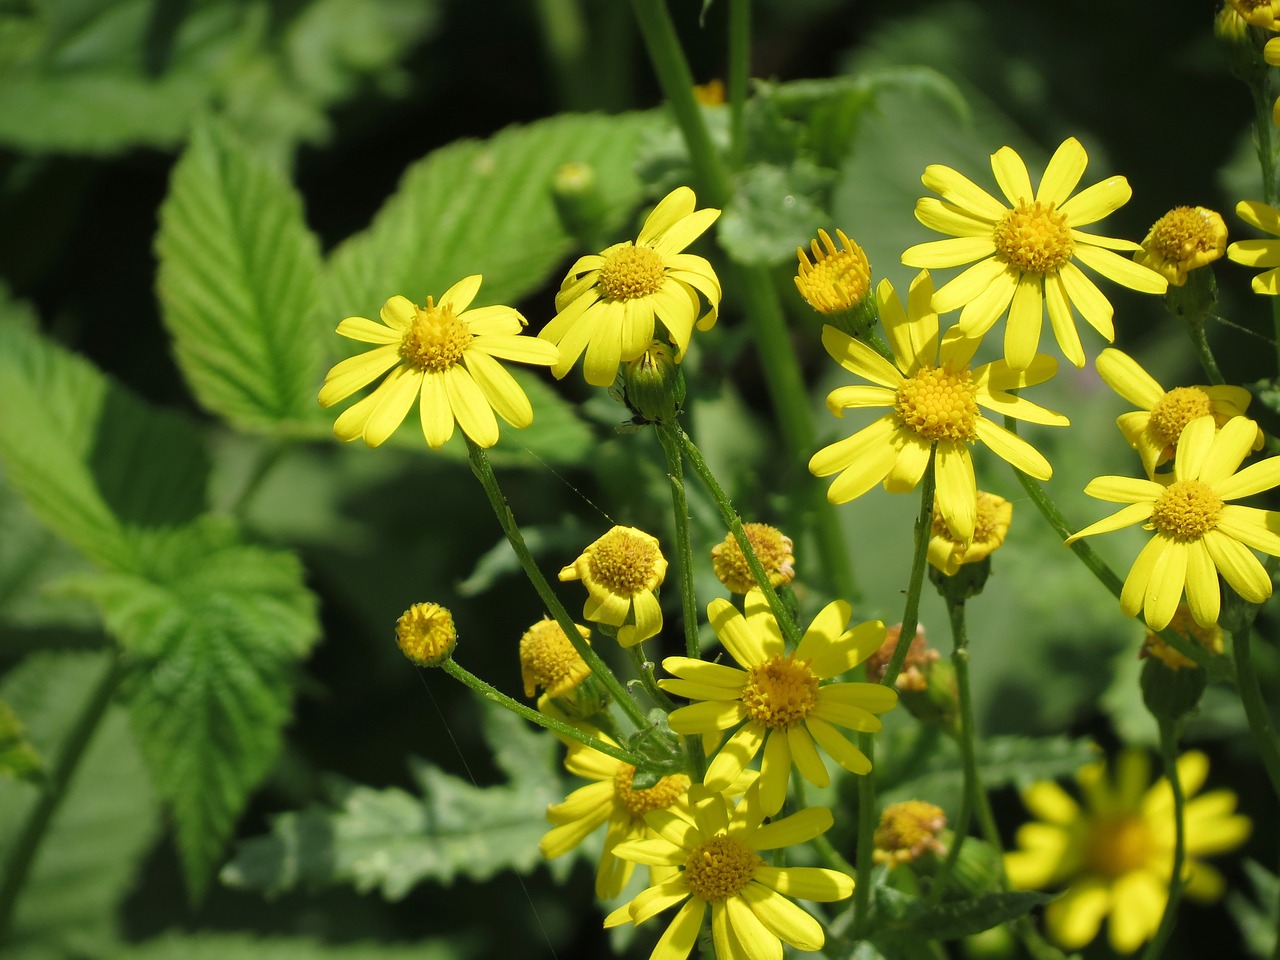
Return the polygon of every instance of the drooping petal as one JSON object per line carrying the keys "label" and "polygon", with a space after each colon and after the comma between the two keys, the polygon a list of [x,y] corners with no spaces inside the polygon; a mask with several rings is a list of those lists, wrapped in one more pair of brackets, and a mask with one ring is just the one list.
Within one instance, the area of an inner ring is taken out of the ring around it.
{"label": "drooping petal", "polygon": [[[1156,535],[1149,540],[1133,563],[1122,587],[1120,602],[1122,612],[1129,616],[1135,616],[1142,609],[1155,567],[1169,542],[1164,536]],[[1113,520],[1128,511],[1133,511],[1144,505],[1138,504],[1125,508],[1111,518]]]}
{"label": "drooping petal", "polygon": [[826,941],[821,924],[803,909],[772,889],[758,882],[750,882],[742,890],[740,895],[767,930],[775,936],[800,950],[811,951],[820,950]]}
{"label": "drooping petal", "polygon": [[1106,348],[1099,353],[1095,363],[1097,372],[1108,386],[1123,398],[1142,410],[1149,411],[1165,396],[1165,390],[1129,355],[1115,348]]}
{"label": "drooping petal", "polygon": [[380,376],[400,361],[398,342],[350,357],[334,365],[326,375],[325,381],[318,395],[319,405],[327,408],[349,396]]}
{"label": "drooping petal", "polygon": [[402,365],[392,372],[373,396],[380,398],[370,411],[363,430],[363,436],[368,446],[377,447],[387,440],[401,424],[418,396],[423,379],[423,372]]}
{"label": "drooping petal", "polygon": [[[783,948],[780,939],[768,930],[742,897],[734,896],[725,900],[723,906],[725,931],[731,941],[736,940],[741,952],[741,960],[783,960]],[[715,937],[718,954],[720,938]],[[713,934],[717,931],[713,922]],[[715,907],[713,904],[713,921]]]}
{"label": "drooping petal", "polygon": [[1059,274],[1055,273],[1044,276],[1044,296],[1051,327],[1056,340],[1066,359],[1079,369],[1085,365],[1085,356],[1064,283]]}
{"label": "drooping petal", "polygon": [[[1172,619],[1185,588],[1188,559],[1188,544],[1170,539],[1153,566],[1144,601],[1144,618],[1151,628],[1158,631],[1164,629]],[[1216,577],[1213,577],[1213,589],[1217,588]]]}
{"label": "drooping petal", "polygon": [[828,786],[830,782],[829,775],[812,739],[801,724],[794,724],[785,731],[791,758],[797,770],[805,780],[821,788]]}
{"label": "drooping petal", "polygon": [[1211,530],[1204,535],[1203,541],[1208,548],[1214,564],[1222,576],[1235,591],[1248,602],[1258,604],[1266,600],[1272,593],[1271,580],[1264,567],[1247,547],[1218,530]]}
{"label": "drooping petal", "polygon": [[439,447],[449,440],[454,431],[455,419],[449,401],[444,375],[428,372],[423,378],[420,401],[420,420],[426,442],[434,449]]}
{"label": "drooping petal", "polygon": [[1044,314],[1042,280],[1040,274],[1022,273],[1011,301],[1006,326],[1004,346],[1005,358],[1012,369],[1021,370],[1030,365],[1038,347]]}
{"label": "drooping petal", "polygon": [[601,308],[600,320],[593,332],[584,357],[584,377],[589,385],[606,387],[612,385],[622,361],[622,347],[621,330],[625,314],[625,306],[622,302],[606,301]]}
{"label": "drooping petal", "polygon": [[899,450],[897,457],[883,481],[884,488],[891,493],[907,493],[914,489],[920,481],[929,465],[931,450],[928,443],[922,441],[904,444]]}
{"label": "drooping petal", "polygon": [[[524,428],[530,425],[533,419],[533,410],[526,394],[509,372],[487,354],[471,350],[464,357],[464,364],[482,393],[487,403],[507,422],[518,428]],[[533,341],[549,346],[543,341]]]}
{"label": "drooping petal", "polygon": [[497,442],[499,430],[493,410],[483,393],[470,374],[462,366],[453,366],[443,373],[450,406],[463,432],[480,447],[489,447]]}
{"label": "drooping petal", "polygon": [[767,816],[773,816],[781,809],[785,801],[792,765],[792,757],[786,732],[781,729],[771,729],[766,735],[764,750],[760,768],[759,789],[760,804]]}
{"label": "drooping petal", "polygon": [[1186,590],[1188,606],[1195,621],[1205,627],[1217,623],[1220,612],[1221,596],[1217,573],[1207,547],[1203,542],[1198,541],[1187,544]]}
{"label": "drooping petal", "polygon": [[[967,446],[948,441],[940,441],[936,448],[935,472],[936,482],[936,501],[940,512],[956,540],[967,543],[973,536],[977,515],[977,491],[971,458]],[[977,424],[990,423],[983,418],[978,418]]]}

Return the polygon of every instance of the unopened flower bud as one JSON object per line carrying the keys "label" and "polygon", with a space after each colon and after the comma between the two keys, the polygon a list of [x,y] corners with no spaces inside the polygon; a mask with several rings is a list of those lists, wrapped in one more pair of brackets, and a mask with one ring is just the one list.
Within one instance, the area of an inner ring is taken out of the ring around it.
{"label": "unopened flower bud", "polygon": [[396,641],[401,651],[407,658],[420,667],[432,667],[439,666],[449,659],[456,644],[457,636],[451,611],[434,603],[415,603],[399,617],[396,627]]}
{"label": "unopened flower bud", "polygon": [[606,221],[609,207],[599,185],[594,168],[589,164],[581,162],[570,162],[559,167],[553,176],[551,187],[551,194],[557,214],[565,231],[577,241],[583,249],[594,250],[602,246],[602,226]]}
{"label": "unopened flower bud", "polygon": [[641,357],[626,364],[624,373],[625,403],[640,420],[652,423],[665,423],[677,418],[683,405],[686,391],[684,377],[676,361],[675,351],[667,344],[654,341]]}
{"label": "unopened flower bud", "polygon": [[869,262],[864,251],[840,230],[835,231],[842,247],[838,248],[825,230],[818,230],[818,240],[811,241],[812,262],[802,247],[797,249],[798,265],[795,283],[804,300],[835,327],[855,338],[865,338],[877,318],[875,299],[871,294],[871,274]]}

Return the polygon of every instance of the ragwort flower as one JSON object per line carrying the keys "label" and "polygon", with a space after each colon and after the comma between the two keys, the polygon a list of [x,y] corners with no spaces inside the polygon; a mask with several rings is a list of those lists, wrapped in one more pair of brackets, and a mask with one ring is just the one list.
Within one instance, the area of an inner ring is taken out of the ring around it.
{"label": "ragwort flower", "polygon": [[684,657],[666,657],[662,667],[678,678],[658,681],[662,690],[700,702],[676,709],[668,716],[671,729],[685,736],[739,727],[711,761],[703,783],[714,792],[725,789],[763,749],[759,793],[765,814],[773,816],[784,804],[792,763],[807,781],[824,788],[830,777],[814,743],[852,774],[867,774],[871,762],[836,727],[872,733],[882,728],[877,715],[890,709],[897,703],[897,692],[873,683],[821,683],[853,668],[880,647],[885,625],[877,620],[846,629],[852,608],[841,600],[827,605],[812,622],[794,651],[786,654],[781,632],[764,596],[755,589],[745,596],[746,618],[724,599],[712,600],[707,611],[713,629],[739,667]]}
{"label": "ragwort flower", "polygon": [[560,581],[581,580],[588,591],[583,616],[588,620],[618,628],[617,639],[621,646],[630,647],[659,633],[663,622],[661,607],[654,593],[664,580],[668,563],[661,553],[657,539],[637,528],[616,526],[587,547],[573,563],[564,567],[559,574]]}
{"label": "ragwort flower", "polygon": [[[1154,478],[1157,467],[1171,460],[1179,438],[1186,425],[1198,417],[1211,415],[1216,425],[1221,428],[1231,417],[1244,416],[1252,397],[1243,387],[1227,385],[1179,387],[1167,391],[1130,356],[1115,348],[1107,348],[1100,353],[1096,361],[1096,369],[1103,381],[1122,397],[1141,409],[1119,416],[1117,424],[1128,442],[1138,453],[1148,477]],[[1257,429],[1253,449],[1260,449],[1265,439],[1262,431]]]}
{"label": "ragwort flower", "polygon": [[1076,261],[1120,284],[1142,292],[1164,294],[1168,282],[1158,274],[1112,251],[1138,251],[1137,243],[1090,234],[1078,229],[1108,216],[1128,201],[1132,192],[1125,177],[1108,177],[1071,197],[1084,172],[1088,157],[1078,141],[1069,137],[1055,152],[1034,192],[1025,163],[1011,147],[1003,147],[991,157],[992,170],[1009,207],[950,167],[934,164],[926,167],[922,183],[941,196],[921,198],[914,209],[917,219],[926,227],[954,238],[911,246],[902,256],[903,264],[932,269],[958,266],[979,261],[936,291],[934,307],[940,314],[963,307],[958,324],[967,337],[981,337],[1008,308],[1004,350],[1010,367],[1025,370],[1036,356],[1046,304],[1052,329],[1064,356],[1078,368],[1086,361],[1072,313],[1072,306],[1108,341],[1114,340],[1113,309],[1109,301],[1077,265]]}
{"label": "ragwort flower", "polygon": [[870,293],[871,274],[869,262],[862,248],[846,236],[842,230],[835,231],[842,247],[837,247],[825,230],[819,229],[818,240],[811,241],[813,256],[812,262],[802,247],[797,249],[798,265],[795,283],[801,295],[813,309],[824,315],[833,315],[852,310]]}
{"label": "ragwort flower", "polygon": [[709,906],[716,960],[781,957],[783,942],[804,951],[819,951],[826,941],[822,925],[789,897],[825,903],[847,898],[853,892],[853,878],[826,868],[772,866],[760,853],[810,841],[830,829],[834,818],[826,808],[808,808],[768,824],[753,787],[735,807],[720,793],[696,801],[690,819],[672,809],[648,814],[645,821],[658,837],[621,843],[613,849],[615,856],[677,872],[643,891],[605,920],[606,927],[631,921],[638,925],[679,903],[684,902],[651,953],[650,960],[684,960],[695,946]]}
{"label": "ragwort flower", "polygon": [[1237,215],[1251,225],[1273,235],[1273,238],[1237,241],[1228,246],[1227,255],[1230,260],[1245,266],[1270,268],[1254,277],[1251,282],[1252,290],[1256,293],[1275,296],[1280,294],[1280,238],[1280,210],[1256,201],[1241,201],[1236,208]]}
{"label": "ragwort flower", "polygon": [[1231,7],[1250,25],[1272,30],[1280,29],[1280,0],[1226,0],[1227,4]]}
{"label": "ragwort flower", "polygon": [[389,298],[380,312],[381,324],[362,317],[346,317],[337,328],[339,335],[380,346],[337,363],[328,373],[318,399],[324,408],[339,402],[388,371],[392,371],[373,392],[343,412],[334,424],[334,434],[345,442],[361,437],[373,448],[388,440],[418,399],[424,436],[431,448],[439,448],[453,435],[455,421],[479,447],[492,447],[500,435],[495,413],[519,429],[531,424],[534,415],[526,394],[497,360],[502,359],[541,365],[553,365],[559,355],[554,346],[533,338],[518,335],[527,321],[512,307],[496,306],[467,309],[479,290],[483,277],[475,274],[456,283],[435,304],[430,296],[422,308],[400,295]]}
{"label": "ragwort flower", "polygon": [[1188,272],[1200,268],[1221,258],[1226,250],[1227,228],[1220,214],[1205,207],[1179,206],[1165,214],[1153,225],[1141,244],[1141,250],[1134,255],[1135,261],[1162,274],[1172,286],[1184,286]]}
{"label": "ragwort flower", "polygon": [[[522,636],[518,648],[522,680],[526,697],[535,697],[538,687],[544,688],[549,697],[561,697],[570,693],[591,674],[591,670],[558,623],[547,617],[530,627]],[[583,641],[589,643],[590,631],[584,627],[574,624]]]}
{"label": "ragwort flower", "polygon": [[[789,583],[796,577],[793,540],[773,526],[761,523],[745,523],[742,528],[772,587],[778,587]],[[711,549],[713,571],[717,579],[733,593],[744,595],[757,586],[745,555],[732,532]]]}
{"label": "ragwort flower", "polygon": [[[654,340],[655,320],[663,324],[677,348],[677,361],[684,357],[695,325],[701,330],[710,329],[716,321],[721,292],[719,280],[706,258],[681,252],[715,222],[721,211],[714,209],[695,210],[696,200],[692,190],[681,186],[666,196],[648,216],[636,240],[615,244],[597,254],[581,257],[570,269],[556,298],[557,315],[541,330],[538,337],[559,345],[559,359],[552,368],[553,376],[563,378],[586,350],[583,373],[588,384],[607,387],[613,383],[620,364],[640,358]],[[709,310],[700,318],[699,292],[708,302]]]}
{"label": "ragwort flower", "polygon": [[[1022,792],[1025,806],[1040,819],[1017,830],[1018,849],[1007,854],[1004,863],[1011,883],[1021,889],[1067,888],[1046,907],[1045,922],[1050,935],[1068,951],[1082,948],[1096,937],[1104,918],[1108,918],[1108,940],[1117,953],[1132,953],[1156,933],[1167,901],[1175,838],[1172,792],[1166,778],[1150,787],[1149,761],[1141,751],[1128,750],[1117,759],[1114,784],[1108,781],[1105,763],[1089,764],[1076,774],[1084,799],[1084,808],[1052,781],[1036,782]],[[1194,798],[1207,777],[1208,761],[1204,754],[1192,750],[1177,760],[1177,777],[1188,800],[1185,810],[1187,896],[1204,902],[1219,898],[1225,885],[1220,873],[1199,858],[1232,850],[1248,838],[1250,820],[1235,813],[1236,795],[1228,790],[1216,790]]]}
{"label": "ragwort flower", "polygon": [[1000,360],[971,369],[969,364],[980,341],[962,336],[955,327],[939,340],[938,316],[930,306],[933,289],[927,270],[912,283],[905,313],[889,281],[882,281],[876,292],[881,319],[896,360],[891,364],[870,347],[827,325],[822,340],[829,354],[846,369],[874,384],[839,387],[827,396],[827,406],[836,416],[853,407],[888,407],[892,410],[864,429],[815,453],[808,466],[817,477],[839,473],[827,492],[830,502],[843,503],[862,495],[879,481],[892,493],[912,491],[928,468],[931,450],[936,446],[936,496],[940,511],[957,540],[971,540],[977,520],[976,485],[969,445],[978,440],[1018,469],[1041,480],[1052,475],[1050,464],[1029,443],[982,415],[980,407],[1036,424],[1067,425],[1068,419],[1008,391],[1045,382],[1057,372],[1056,360],[1039,354],[1021,371]]}
{"label": "ragwort flower", "polygon": [[1218,620],[1221,601],[1218,574],[1246,601],[1257,604],[1267,599],[1272,591],[1271,577],[1249,548],[1280,557],[1280,513],[1229,503],[1280,485],[1280,457],[1272,457],[1236,471],[1255,440],[1257,426],[1245,417],[1232,418],[1217,432],[1211,415],[1189,422],[1179,438],[1171,483],[1115,476],[1098,477],[1085,488],[1087,495],[1128,506],[1070,536],[1065,543],[1139,523],[1155,533],[1139,554],[1125,580],[1120,597],[1122,612],[1132,617],[1141,610],[1149,627],[1159,631],[1171,622],[1185,588],[1188,605],[1196,622],[1207,627]]}
{"label": "ragwort flower", "polygon": [[953,535],[939,509],[935,506],[927,557],[930,564],[947,576],[955,576],[962,565],[976,563],[986,558],[1004,543],[1011,521],[1013,505],[1002,497],[978,490],[976,521],[972,537],[967,541],[961,541]]}

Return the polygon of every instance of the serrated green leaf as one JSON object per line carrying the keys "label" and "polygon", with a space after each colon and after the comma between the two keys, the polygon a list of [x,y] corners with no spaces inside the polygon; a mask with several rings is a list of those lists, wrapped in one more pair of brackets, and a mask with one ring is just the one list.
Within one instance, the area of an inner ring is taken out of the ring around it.
{"label": "serrated green leaf", "polygon": [[1006,891],[990,893],[971,899],[951,901],[928,907],[920,900],[882,885],[875,892],[875,910],[873,914],[873,938],[891,943],[898,938],[909,937],[915,940],[950,940],[972,935],[1022,916],[1053,899],[1055,895],[1031,891]]}
{"label": "serrated green leaf", "polygon": [[1253,956],[1261,958],[1271,958],[1276,945],[1280,926],[1280,878],[1255,860],[1245,860],[1243,866],[1253,892],[1253,899],[1237,888],[1229,890],[1226,899],[1226,906],[1240,932],[1249,953]]}
{"label": "serrated green leaf", "polygon": [[305,937],[257,937],[249,934],[202,932],[193,934],[171,933],[138,944],[122,945],[108,954],[109,960],[263,960],[463,960],[475,953],[453,940],[434,939],[430,941],[401,944],[367,941],[339,944],[332,944]]}
{"label": "serrated green leaf", "polygon": [[289,720],[294,668],[318,636],[315,598],[304,585],[302,567],[291,553],[243,545],[226,522],[208,521],[147,539],[142,546],[143,574],[104,574],[79,580],[76,585],[97,603],[111,632],[129,655],[133,670],[126,689],[131,718],[156,787],[172,811],[188,889],[200,897],[249,794],[268,771],[279,749],[283,726]]}
{"label": "serrated green leaf", "polygon": [[[96,728],[45,833],[15,909],[4,953],[6,960],[41,957],[95,956],[116,935],[116,910],[130,890],[137,865],[151,843],[158,826],[158,807],[123,708],[109,706]],[[58,763],[70,732],[109,665],[106,653],[40,653],[27,657],[0,681],[0,694],[22,715],[33,743],[52,764]],[[0,862],[4,862],[39,793],[34,785],[0,782]]]}
{"label": "serrated green leaf", "polygon": [[15,779],[37,782],[41,779],[43,771],[43,763],[40,756],[28,739],[25,728],[17,714],[8,703],[0,699],[0,776],[5,776]]}
{"label": "serrated green leaf", "polygon": [[161,209],[156,248],[159,260],[157,287],[164,323],[172,336],[178,364],[202,407],[239,425],[258,428],[283,427],[291,421],[316,419],[315,391],[322,377],[320,353],[324,327],[315,313],[319,292],[320,259],[317,241],[304,224],[300,196],[278,172],[217,126],[200,126],[174,170],[167,199]]}
{"label": "serrated green leaf", "polygon": [[[592,165],[604,202],[615,218],[605,229],[614,230],[629,217],[642,188],[632,169],[639,143],[658,125],[656,116],[647,112],[616,115],[565,115],[502,131],[487,141],[460,141],[436,151],[411,166],[368,230],[347,240],[333,252],[327,277],[326,314],[335,321],[349,315],[374,316],[389,296],[401,294],[420,304],[428,294],[437,297],[460,278],[477,273],[483,274],[482,302],[511,304],[544,284],[558,265],[573,253],[573,243],[558,220],[550,189],[555,170],[569,161]],[[550,307],[546,316],[529,318],[534,331],[550,319]]]}
{"label": "serrated green leaf", "polygon": [[760,164],[743,171],[736,179],[734,195],[721,217],[717,237],[724,248],[737,262],[752,266],[772,266],[795,260],[797,247],[806,248],[818,229],[829,221],[827,210],[834,173],[801,159],[787,168],[770,164]]}
{"label": "serrated green leaf", "polygon": [[[448,884],[460,876],[481,882],[505,870],[527,873],[542,862],[537,843],[546,830],[546,807],[562,798],[552,766],[555,740],[547,734],[516,730],[523,721],[494,716],[485,719],[487,736],[501,738],[497,754],[499,765],[511,776],[510,783],[482,788],[421,761],[413,761],[413,774],[423,795],[419,798],[397,788],[377,789],[342,782],[333,789],[329,807],[316,806],[275,818],[270,834],[241,843],[233,860],[222,870],[221,879],[230,886],[274,895],[299,887],[313,889],[347,882],[363,893],[377,888],[388,900],[399,900],[424,880]],[[486,714],[501,713],[500,708],[485,706]]]}
{"label": "serrated green leaf", "polygon": [[151,408],[82,359],[41,336],[10,314],[7,304],[0,304],[0,410],[0,452],[10,481],[45,524],[92,559],[111,568],[133,569],[138,559],[127,528],[170,525],[189,521],[203,509],[208,462],[201,435],[185,417]]}

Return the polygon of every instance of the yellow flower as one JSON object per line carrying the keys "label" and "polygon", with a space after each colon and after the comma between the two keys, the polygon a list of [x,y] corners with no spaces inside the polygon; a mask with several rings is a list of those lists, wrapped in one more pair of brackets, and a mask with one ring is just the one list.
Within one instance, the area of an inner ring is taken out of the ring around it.
{"label": "yellow flower", "polygon": [[[1156,468],[1172,459],[1179,437],[1187,424],[1198,417],[1211,415],[1219,428],[1231,418],[1244,415],[1251,401],[1250,393],[1242,387],[1224,385],[1180,387],[1167,391],[1132,358],[1118,349],[1108,347],[1100,353],[1096,361],[1097,373],[1116,393],[1141,409],[1119,416],[1117,424],[1128,442],[1138,453],[1148,477],[1154,478]],[[1260,450],[1265,438],[1262,431],[1257,429],[1253,449]]]}
{"label": "yellow flower", "polygon": [[[761,523],[745,523],[744,531],[772,586],[777,587],[790,583],[795,577],[794,542],[775,527]],[[711,549],[713,573],[734,594],[746,594],[757,585],[747,564],[746,557],[731,531],[722,542]]]}
{"label": "yellow flower", "polygon": [[662,627],[662,611],[654,592],[663,582],[668,563],[661,553],[657,539],[636,528],[615,526],[585,549],[573,564],[564,567],[559,574],[560,581],[581,580],[588,591],[583,615],[586,619],[618,628],[617,641],[624,647],[630,647],[659,633]]}
{"label": "yellow flower", "polygon": [[[1114,784],[1108,781],[1105,763],[1089,764],[1076,774],[1084,799],[1083,808],[1053,781],[1036,782],[1022,792],[1025,805],[1040,820],[1023,825],[1017,833],[1018,849],[1006,855],[1005,866],[1012,885],[1025,889],[1066,887],[1066,892],[1046,906],[1045,921],[1051,936],[1068,950],[1077,950],[1096,938],[1103,919],[1109,917],[1109,942],[1118,953],[1131,953],[1152,937],[1158,926],[1167,900],[1174,845],[1173,800],[1167,778],[1146,789],[1150,779],[1149,761],[1139,750],[1122,752],[1116,764]],[[1248,837],[1250,820],[1234,813],[1237,798],[1230,790],[1216,790],[1194,798],[1208,775],[1208,759],[1199,751],[1184,753],[1177,761],[1178,779],[1188,800],[1185,811],[1187,896],[1206,902],[1220,897],[1224,886],[1221,874],[1198,858],[1233,850]]]}
{"label": "yellow flower", "polygon": [[[1179,604],[1169,625],[1175,632],[1191,638],[1207,651],[1216,655],[1222,653],[1224,648],[1224,632],[1217,624],[1202,626],[1194,622],[1187,604]],[[1196,663],[1173,648],[1157,633],[1148,631],[1146,635],[1140,653],[1141,657],[1156,657],[1170,670],[1197,668]]]}
{"label": "yellow flower", "polygon": [[[939,651],[929,646],[923,625],[917,625],[915,633],[908,645],[907,653],[894,685],[898,690],[918,692],[926,691],[933,666],[940,658]],[[901,634],[902,623],[887,627],[882,645],[866,659],[867,677],[872,683],[880,683],[885,675]]]}
{"label": "yellow flower", "polygon": [[835,231],[843,249],[838,249],[824,229],[818,231],[819,240],[810,241],[813,254],[812,263],[803,248],[797,248],[798,268],[795,283],[801,295],[813,309],[824,315],[832,315],[851,310],[863,301],[870,291],[871,276],[869,263],[865,253],[859,245],[848,238],[842,230]]}
{"label": "yellow flower", "polygon": [[1272,30],[1280,29],[1277,23],[1280,18],[1280,0],[1226,0],[1227,4],[1239,13],[1242,18],[1251,25]]}
{"label": "yellow flower", "polygon": [[395,631],[397,644],[403,654],[417,666],[426,667],[440,666],[450,657],[456,645],[457,635],[451,612],[446,608],[433,603],[415,603],[398,618]]}
{"label": "yellow flower", "polygon": [[[653,835],[645,826],[644,815],[655,810],[679,810],[687,817],[693,816],[688,799],[689,778],[681,773],[664,777],[648,790],[633,789],[635,767],[576,741],[568,741],[565,768],[575,775],[592,782],[575,790],[562,802],[548,807],[547,820],[555,826],[540,840],[540,850],[547,859],[554,859],[572,850],[603,824],[608,824],[596,877],[595,894],[600,899],[611,899],[620,895],[633,872],[634,863],[616,858],[615,849],[620,843]],[[611,738],[594,731],[594,735],[606,743],[615,743]]]}
{"label": "yellow flower", "polygon": [[928,548],[929,563],[947,576],[955,576],[961,565],[980,562],[1002,545],[1009,529],[1013,508],[1011,503],[997,495],[978,490],[976,520],[973,534],[969,542],[961,541],[954,537],[939,509],[935,505],[932,529],[932,536]]}
{"label": "yellow flower", "polygon": [[958,323],[965,336],[981,337],[1008,308],[1004,348],[1008,364],[1018,371],[1032,365],[1039,341],[1045,308],[1063,356],[1079,368],[1085,361],[1071,306],[1108,341],[1114,340],[1113,306],[1077,265],[1076,261],[1118,283],[1142,292],[1164,294],[1168,282],[1160,275],[1112,251],[1138,251],[1137,243],[1084,233],[1079,228],[1104,218],[1127,202],[1132,192],[1125,178],[1113,175],[1071,196],[1085,170],[1088,155],[1074,137],[1061,144],[1049,162],[1038,188],[1034,192],[1025,163],[1011,147],[1003,147],[990,158],[995,179],[1008,202],[1007,206],[952,168],[935,164],[927,167],[921,181],[942,198],[920,198],[914,213],[924,226],[955,238],[915,245],[902,254],[903,264],[932,269],[958,266],[979,261],[937,291],[933,305],[940,314],[963,307]]}
{"label": "yellow flower", "polygon": [[391,370],[378,388],[342,413],[334,424],[334,434],[345,442],[361,437],[374,448],[389,438],[420,397],[421,424],[427,443],[435,449],[441,446],[452,436],[455,420],[476,445],[490,448],[500,436],[494,411],[514,427],[525,428],[533,421],[533,411],[524,391],[496,360],[503,359],[541,365],[555,364],[558,354],[555,347],[533,338],[518,336],[527,321],[512,307],[496,306],[468,309],[480,287],[483,277],[474,274],[453,285],[435,305],[429,296],[421,309],[401,295],[389,298],[380,312],[381,324],[362,317],[348,317],[339,324],[336,332],[351,339],[380,346],[337,363],[328,373],[318,398],[321,406],[330,407]]}
{"label": "yellow flower", "polygon": [[941,808],[925,801],[911,800],[888,805],[883,811],[873,837],[874,847],[873,862],[893,866],[915,861],[928,852],[945,856],[946,849],[937,837],[946,826],[946,816]]}
{"label": "yellow flower", "polygon": [[1185,587],[1188,604],[1195,621],[1205,627],[1217,621],[1220,608],[1219,574],[1246,601],[1259,604],[1272,593],[1271,577],[1249,548],[1280,557],[1280,513],[1227,502],[1270,489],[1280,483],[1280,457],[1269,458],[1236,471],[1256,438],[1256,424],[1244,417],[1231,418],[1216,434],[1212,416],[1195,419],[1184,428],[1178,442],[1171,483],[1115,476],[1098,477],[1085,488],[1087,495],[1128,506],[1070,536],[1066,542],[1140,523],[1155,533],[1135,561],[1126,578],[1120,598],[1123,612],[1132,617],[1141,610],[1148,625],[1158,631],[1169,625]]}
{"label": "yellow flower", "polygon": [[819,951],[826,941],[822,925],[788,897],[828,903],[850,897],[854,879],[833,869],[773,866],[759,854],[812,840],[830,828],[834,819],[826,808],[808,808],[763,826],[764,813],[752,788],[734,808],[722,793],[696,801],[691,819],[672,810],[651,812],[645,820],[659,837],[622,843],[614,849],[615,856],[678,871],[642,892],[606,919],[606,927],[632,920],[637,925],[679,903],[684,902],[650,955],[650,960],[684,960],[694,948],[709,905],[716,960],[782,957],[782,941],[804,951]]}
{"label": "yellow flower", "polygon": [[[722,291],[717,276],[706,258],[681,252],[715,222],[721,211],[714,209],[695,210],[696,198],[691,189],[681,186],[666,196],[647,218],[636,241],[614,244],[597,255],[583,256],[571,267],[556,298],[557,314],[538,335],[560,347],[559,359],[551,369],[555,377],[563,378],[586,350],[584,367],[585,381],[595,386],[611,386],[621,363],[638,359],[654,341],[655,319],[663,324],[677,348],[677,361],[684,357],[696,321],[699,330],[708,330],[715,324]],[[709,301],[709,311],[699,319],[699,293]]]}
{"label": "yellow flower", "polygon": [[658,681],[662,690],[700,702],[677,709],[668,716],[672,731],[686,735],[739,727],[718,752],[708,767],[703,783],[713,791],[724,790],[763,749],[760,780],[761,802],[766,815],[775,815],[784,803],[792,763],[806,780],[822,788],[829,784],[829,775],[814,742],[843,767],[856,775],[870,772],[871,762],[836,727],[872,733],[882,728],[877,715],[894,707],[898,693],[877,683],[821,683],[853,668],[881,646],[885,625],[877,620],[845,630],[852,610],[843,600],[828,604],[812,622],[794,652],[785,653],[782,634],[761,592],[753,589],[745,598],[745,618],[727,600],[715,599],[708,606],[708,618],[718,638],[741,668],[684,657],[666,657],[662,667],[679,678]]}
{"label": "yellow flower", "polygon": [[1158,272],[1173,286],[1184,286],[1189,271],[1202,267],[1221,258],[1226,250],[1227,228],[1220,214],[1203,207],[1179,206],[1168,212],[1153,224],[1139,251],[1133,256],[1136,262]]}
{"label": "yellow flower", "polygon": [[[591,670],[571,643],[561,627],[554,621],[547,618],[531,626],[523,635],[519,644],[519,655],[523,685],[526,697],[534,697],[538,687],[544,687],[549,697],[560,697],[572,691],[590,675]],[[575,625],[583,640],[587,642],[591,632],[583,627]]]}
{"label": "yellow flower", "polygon": [[[1255,293],[1274,296],[1280,294],[1280,239],[1255,239],[1234,242],[1227,247],[1227,256],[1231,261],[1247,266],[1271,268],[1252,278],[1251,286]],[[1280,210],[1256,201],[1241,201],[1236,208],[1237,215],[1251,225],[1280,238]]]}
{"label": "yellow flower", "polygon": [[851,407],[891,407],[891,411],[854,435],[822,449],[811,458],[808,469],[818,477],[840,473],[827,492],[829,501],[840,504],[862,495],[879,481],[893,494],[912,491],[929,465],[930,452],[936,446],[935,478],[940,511],[957,540],[971,540],[976,525],[976,485],[969,445],[979,440],[1022,472],[1043,480],[1052,476],[1050,464],[1029,443],[982,415],[979,407],[1034,423],[1066,426],[1068,419],[1008,392],[1047,381],[1056,373],[1056,360],[1039,354],[1021,372],[1002,360],[969,369],[979,341],[962,336],[954,326],[939,342],[938,316],[930,306],[934,288],[926,270],[911,285],[906,313],[888,280],[882,281],[876,291],[880,317],[897,363],[891,363],[867,346],[830,326],[824,327],[823,342],[829,354],[846,369],[872,382],[873,386],[843,386],[829,393],[826,405],[837,417]]}

